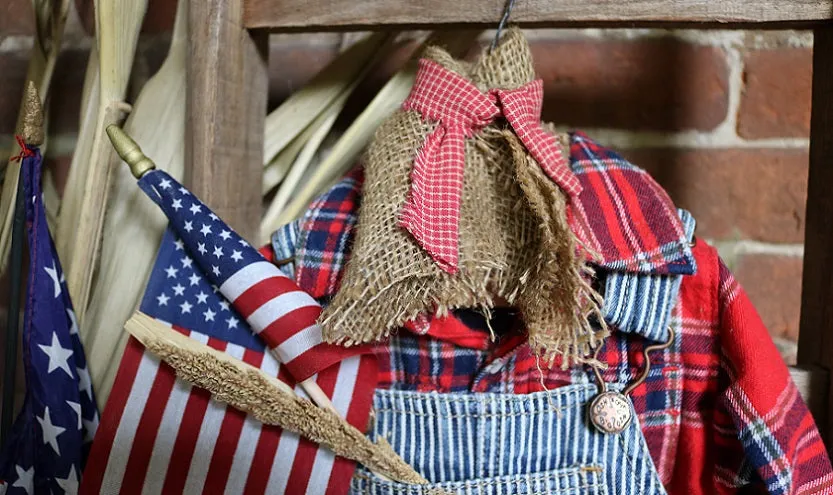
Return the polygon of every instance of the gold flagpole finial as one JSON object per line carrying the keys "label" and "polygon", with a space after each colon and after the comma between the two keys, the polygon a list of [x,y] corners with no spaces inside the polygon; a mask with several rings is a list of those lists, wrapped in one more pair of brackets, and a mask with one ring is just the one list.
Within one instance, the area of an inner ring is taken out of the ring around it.
{"label": "gold flagpole finial", "polygon": [[156,168],[155,163],[143,153],[141,149],[135,141],[117,125],[111,124],[105,129],[113,146],[118,154],[129,166],[133,175],[138,179],[151,170]]}
{"label": "gold flagpole finial", "polygon": [[41,100],[36,87],[33,81],[29,80],[26,85],[23,111],[22,136],[25,143],[29,145],[36,146],[43,144],[44,140],[43,114]]}

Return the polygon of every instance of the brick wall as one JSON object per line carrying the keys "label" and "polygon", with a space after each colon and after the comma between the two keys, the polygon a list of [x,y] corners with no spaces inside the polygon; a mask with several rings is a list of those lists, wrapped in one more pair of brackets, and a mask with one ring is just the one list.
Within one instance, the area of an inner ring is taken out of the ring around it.
{"label": "brick wall", "polygon": [[[641,29],[529,30],[538,72],[545,81],[545,118],[562,126],[581,127],[598,140],[622,151],[624,155],[653,173],[679,206],[692,210],[698,220],[697,236],[714,243],[747,290],[788,361],[794,359],[798,322],[807,171],[811,73],[812,35],[806,32],[708,31],[673,32]],[[51,104],[50,141],[47,153],[52,163],[66,165],[74,144],[83,76],[90,40],[80,27],[74,25],[68,34],[65,53],[57,67]],[[25,0],[13,0],[0,9],[0,150],[9,149],[31,41],[30,3]],[[336,54],[344,40],[343,34],[273,36],[270,69],[270,106],[277,104],[301,85]],[[152,1],[135,69],[136,87],[158,67],[164,55],[174,7],[170,2]],[[376,71],[347,108],[357,111],[402,60],[404,51]],[[81,10],[89,25],[91,9]]]}

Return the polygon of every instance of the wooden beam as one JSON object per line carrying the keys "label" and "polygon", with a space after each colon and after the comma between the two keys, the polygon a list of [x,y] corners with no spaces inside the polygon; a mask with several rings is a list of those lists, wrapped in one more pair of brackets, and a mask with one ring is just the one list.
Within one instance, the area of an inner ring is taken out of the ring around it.
{"label": "wooden beam", "polygon": [[[833,27],[825,27],[814,30],[813,86],[808,196],[807,205],[801,317],[798,350],[798,364],[806,366],[817,366],[830,372],[833,368],[833,195],[830,190],[833,185]],[[833,418],[829,413],[826,418],[817,418],[820,430],[827,443],[829,452],[833,452]],[[828,411],[833,411],[833,389],[829,385],[826,392]]]}
{"label": "wooden beam", "polygon": [[251,34],[242,25],[243,0],[199,0],[190,2],[189,23],[189,61],[187,78],[186,182],[201,199],[240,234],[251,241],[256,240],[261,214],[262,155],[267,98],[267,36],[263,33]]}
{"label": "wooden beam", "polygon": [[[542,25],[572,23],[721,23],[817,23],[833,19],[833,0],[628,0],[526,0],[516,2],[511,17],[512,23]],[[391,25],[402,26],[419,26],[447,24],[482,24],[496,26],[504,9],[505,0],[384,0],[347,2],[339,0],[245,0],[244,24],[249,28],[321,28],[348,27],[355,28]]]}

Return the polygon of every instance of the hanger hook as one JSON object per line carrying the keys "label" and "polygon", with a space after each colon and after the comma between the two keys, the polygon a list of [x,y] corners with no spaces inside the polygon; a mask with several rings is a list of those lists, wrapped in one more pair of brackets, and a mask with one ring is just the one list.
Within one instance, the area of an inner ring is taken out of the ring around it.
{"label": "hanger hook", "polygon": [[504,9],[502,17],[499,23],[493,40],[490,48],[490,52],[495,49],[498,43],[501,34],[509,18],[515,3],[515,0],[507,0]]}

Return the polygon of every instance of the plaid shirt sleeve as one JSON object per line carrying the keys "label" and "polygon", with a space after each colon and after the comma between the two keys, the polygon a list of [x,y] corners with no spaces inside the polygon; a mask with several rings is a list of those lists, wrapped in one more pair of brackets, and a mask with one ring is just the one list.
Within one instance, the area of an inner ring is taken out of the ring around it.
{"label": "plaid shirt sleeve", "polygon": [[746,486],[752,493],[790,494],[833,493],[833,473],[828,456],[813,419],[764,325],[745,292],[722,261],[718,261],[717,297],[721,354],[717,381],[718,391],[714,414],[713,444],[716,463],[714,475],[717,492],[735,493],[739,487]]}

